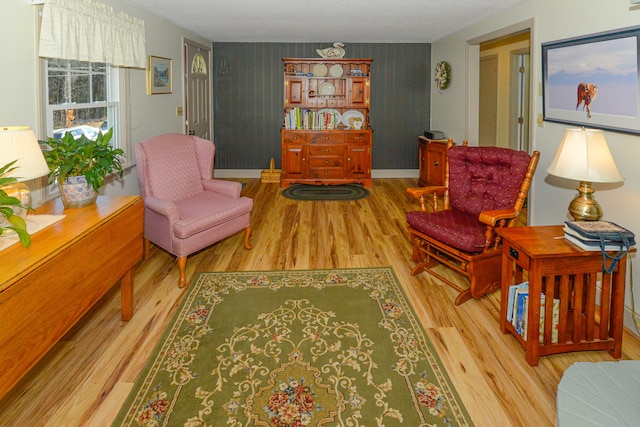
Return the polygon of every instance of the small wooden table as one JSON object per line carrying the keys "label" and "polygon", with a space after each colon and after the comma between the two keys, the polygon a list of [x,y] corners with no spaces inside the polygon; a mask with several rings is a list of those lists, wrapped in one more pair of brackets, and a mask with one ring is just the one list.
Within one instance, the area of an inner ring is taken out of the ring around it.
{"label": "small wooden table", "polygon": [[[502,265],[502,287],[500,326],[503,333],[513,333],[525,348],[527,362],[533,366],[537,365],[539,356],[575,351],[594,350],[607,350],[615,358],[621,358],[626,270],[626,256],[619,260],[612,274],[602,273],[603,257],[601,251],[585,251],[564,240],[563,226],[529,226],[498,229],[498,234],[503,238]],[[526,336],[521,336],[507,319],[509,286],[525,281],[529,281],[528,313],[526,317],[528,324]],[[541,294],[545,299],[544,309],[541,309]],[[553,321],[555,300],[557,323]],[[552,333],[557,326],[557,339]],[[541,319],[545,325],[540,329]],[[600,293],[596,291],[600,282]]]}
{"label": "small wooden table", "polygon": [[65,218],[32,235],[32,243],[28,249],[17,243],[0,252],[0,399],[4,396],[72,327],[116,282],[120,281],[122,296],[122,319],[129,320],[133,313],[133,274],[135,265],[143,256],[143,202],[140,196],[100,197],[95,205],[73,209],[64,209],[60,200],[55,200],[36,209],[36,214],[65,214]]}

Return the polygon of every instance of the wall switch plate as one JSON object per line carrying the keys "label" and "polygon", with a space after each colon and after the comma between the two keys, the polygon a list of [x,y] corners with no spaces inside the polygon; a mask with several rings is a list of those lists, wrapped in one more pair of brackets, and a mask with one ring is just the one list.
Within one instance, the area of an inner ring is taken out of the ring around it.
{"label": "wall switch plate", "polygon": [[183,108],[182,106],[178,106],[176,109],[176,115],[179,117],[183,115]]}

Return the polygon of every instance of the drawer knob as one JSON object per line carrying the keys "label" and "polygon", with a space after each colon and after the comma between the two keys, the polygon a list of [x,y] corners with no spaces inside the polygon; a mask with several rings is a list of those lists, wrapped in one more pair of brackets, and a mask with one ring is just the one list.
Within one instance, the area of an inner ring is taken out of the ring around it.
{"label": "drawer knob", "polygon": [[518,260],[519,254],[517,250],[513,248],[510,248],[509,251],[510,256],[514,258],[516,260]]}

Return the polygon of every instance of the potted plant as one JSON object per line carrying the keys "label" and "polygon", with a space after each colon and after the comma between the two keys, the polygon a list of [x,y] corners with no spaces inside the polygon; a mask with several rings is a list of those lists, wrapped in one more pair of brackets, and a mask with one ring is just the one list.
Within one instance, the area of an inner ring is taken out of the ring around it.
{"label": "potted plant", "polygon": [[28,207],[22,205],[19,199],[15,197],[9,196],[3,187],[9,184],[16,182],[17,178],[4,176],[16,169],[13,165],[17,160],[0,167],[0,235],[16,233],[21,243],[28,248],[30,245],[31,240],[26,228],[26,223],[23,217],[16,214],[14,209],[28,209]]}
{"label": "potted plant", "polygon": [[77,137],[68,131],[61,139],[48,138],[47,143],[50,149],[44,150],[44,155],[50,170],[49,176],[51,182],[57,181],[60,186],[62,200],[65,207],[83,207],[95,202],[98,190],[102,187],[106,175],[117,171],[121,178],[123,173],[121,162],[124,151],[109,144],[112,137],[113,127],[104,134],[100,131],[95,139],[91,139],[83,134]]}

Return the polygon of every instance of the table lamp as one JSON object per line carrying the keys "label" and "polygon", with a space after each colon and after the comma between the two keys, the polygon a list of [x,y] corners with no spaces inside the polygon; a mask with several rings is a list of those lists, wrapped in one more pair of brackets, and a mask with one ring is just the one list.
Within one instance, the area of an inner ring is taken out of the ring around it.
{"label": "table lamp", "polygon": [[569,206],[569,212],[574,219],[583,221],[598,220],[602,217],[602,209],[593,196],[592,182],[607,183],[619,182],[624,180],[617,168],[610,152],[602,130],[587,129],[583,128],[566,129],[560,144],[551,165],[547,169],[548,173],[555,176],[580,181],[578,193]]}
{"label": "table lamp", "polygon": [[[23,206],[30,206],[30,191],[28,186],[22,182],[41,177],[49,173],[49,169],[46,162],[35,135],[30,127],[26,126],[11,126],[7,127],[0,127],[0,165],[5,165],[15,160],[14,169],[10,175],[18,180],[1,188],[10,196],[18,198]],[[26,209],[14,208],[14,213],[24,217],[26,214]]]}

